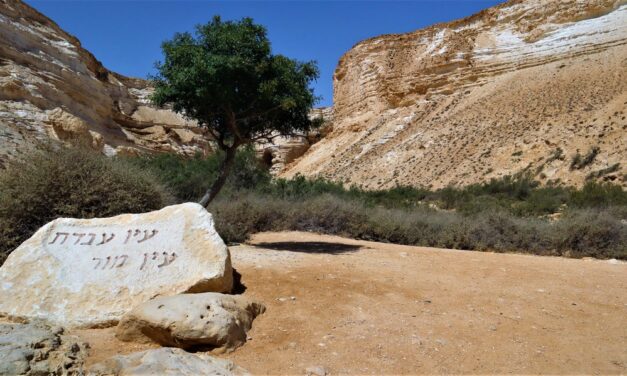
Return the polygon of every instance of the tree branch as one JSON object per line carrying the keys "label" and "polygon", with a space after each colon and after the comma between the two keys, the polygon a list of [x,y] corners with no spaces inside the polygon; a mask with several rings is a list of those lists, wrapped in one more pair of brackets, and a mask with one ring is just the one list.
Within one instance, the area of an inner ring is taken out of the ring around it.
{"label": "tree branch", "polygon": [[232,146],[235,147],[239,146],[239,145],[250,141],[249,139],[242,137],[242,136],[236,123],[237,122],[234,111],[229,107],[224,108],[227,119],[227,125],[233,134],[234,136],[234,141]]}

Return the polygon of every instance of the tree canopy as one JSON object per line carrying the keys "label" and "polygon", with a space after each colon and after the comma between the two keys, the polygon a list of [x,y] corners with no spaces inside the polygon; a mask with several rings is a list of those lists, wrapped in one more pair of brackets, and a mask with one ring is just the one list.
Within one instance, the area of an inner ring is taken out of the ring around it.
{"label": "tree canopy", "polygon": [[223,21],[217,16],[208,24],[197,26],[195,36],[189,33],[177,33],[172,40],[165,41],[162,45],[165,60],[156,64],[158,72],[154,79],[156,89],[152,97],[156,105],[172,104],[174,110],[198,121],[200,125],[206,127],[221,147],[247,143],[266,137],[273,133],[287,134],[298,131],[308,131],[313,124],[308,117],[309,111],[317,100],[309,84],[319,76],[315,62],[301,62],[279,55],[272,55],[266,30],[263,26],[254,24],[252,18],[245,18],[240,21]]}
{"label": "tree canopy", "polygon": [[[210,133],[219,148],[225,152],[224,171],[225,179],[238,146],[266,139],[278,134],[285,135],[306,132],[316,125],[309,117],[309,112],[317,100],[310,85],[318,76],[318,70],[315,62],[302,62],[272,53],[266,30],[263,26],[255,24],[251,18],[244,18],[239,21],[223,21],[216,15],[209,23],[197,26],[195,33],[178,33],[162,44],[164,60],[155,64],[158,72],[153,78],[155,89],[151,101],[160,106],[170,104],[175,111],[195,120]],[[209,202],[221,188],[219,176],[216,183],[206,197]]]}

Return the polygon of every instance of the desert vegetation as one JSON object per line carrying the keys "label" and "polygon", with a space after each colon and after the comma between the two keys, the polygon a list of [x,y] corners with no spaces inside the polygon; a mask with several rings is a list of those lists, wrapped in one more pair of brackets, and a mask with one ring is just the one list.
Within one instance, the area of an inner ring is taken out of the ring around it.
{"label": "desert vegetation", "polygon": [[231,172],[239,148],[256,142],[269,141],[275,136],[306,132],[319,125],[319,122],[310,120],[309,113],[317,99],[310,84],[318,78],[319,73],[315,62],[301,62],[272,52],[265,27],[254,23],[250,17],[237,21],[223,21],[216,15],[211,22],[197,26],[195,34],[178,32],[172,39],[161,43],[165,61],[156,63],[158,74],[152,79],[156,89],[151,98],[157,106],[171,105],[174,111],[196,121],[209,132],[215,146],[221,151],[222,161],[211,186],[207,188],[199,203],[205,206],[215,198],[222,188]]}
{"label": "desert vegetation", "polygon": [[[290,180],[272,178],[258,161],[253,150],[247,147],[238,153],[222,193],[209,205],[209,211],[214,214],[219,232],[228,243],[243,242],[253,233],[263,231],[302,230],[392,243],[472,250],[528,253],[546,255],[627,259],[627,193],[618,185],[590,182],[579,189],[555,185],[542,187],[528,175],[510,176],[460,188],[452,187],[436,190],[408,187],[369,191],[319,179],[309,180],[300,176]],[[29,154],[10,164],[0,177],[0,242],[3,257],[44,224],[57,217],[104,217],[129,212],[146,212],[177,202],[194,201],[208,189],[219,174],[222,156],[218,154],[207,157],[184,158],[173,154],[108,158],[87,150],[48,147]]]}
{"label": "desert vegetation", "polygon": [[107,158],[86,148],[69,148],[47,145],[39,149],[25,154],[19,159],[8,164],[5,170],[0,171],[0,263],[4,262],[7,255],[46,223],[60,217],[89,218],[111,216],[124,213],[135,213],[155,210],[174,202],[174,198],[162,184],[149,172],[143,171],[125,160]]}

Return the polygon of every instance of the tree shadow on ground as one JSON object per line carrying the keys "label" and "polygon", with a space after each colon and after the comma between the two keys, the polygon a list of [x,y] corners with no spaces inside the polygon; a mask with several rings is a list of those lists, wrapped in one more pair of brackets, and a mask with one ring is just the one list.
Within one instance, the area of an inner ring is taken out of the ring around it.
{"label": "tree shadow on ground", "polygon": [[263,242],[254,244],[255,247],[264,248],[273,250],[284,251],[298,252],[318,254],[343,254],[357,251],[358,250],[363,247],[358,245],[354,245],[338,243],[324,242]]}

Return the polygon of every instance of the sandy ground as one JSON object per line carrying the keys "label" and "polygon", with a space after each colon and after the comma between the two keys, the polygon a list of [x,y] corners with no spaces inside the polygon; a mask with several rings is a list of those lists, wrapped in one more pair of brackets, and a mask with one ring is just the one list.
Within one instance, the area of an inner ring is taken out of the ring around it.
{"label": "sandy ground", "polygon": [[[234,267],[241,273],[246,295],[266,303],[268,312],[256,319],[247,344],[231,353],[219,356],[231,359],[254,374],[303,374],[307,367],[323,366],[332,374],[430,374],[437,373],[492,374],[496,373],[537,374],[627,374],[627,263],[458,251],[392,245],[298,232],[257,234],[248,245],[231,247]],[[92,345],[92,363],[116,354],[141,350],[150,346],[123,343],[116,340],[111,329],[78,331],[79,335]]]}

